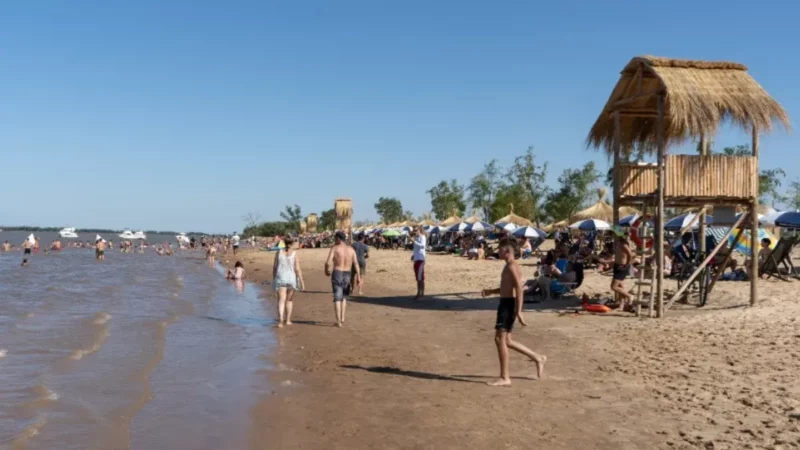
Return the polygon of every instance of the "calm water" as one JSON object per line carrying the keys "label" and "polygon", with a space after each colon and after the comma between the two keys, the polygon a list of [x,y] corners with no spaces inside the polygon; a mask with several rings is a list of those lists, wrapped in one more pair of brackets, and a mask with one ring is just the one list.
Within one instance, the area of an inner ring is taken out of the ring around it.
{"label": "calm water", "polygon": [[[21,252],[0,254],[0,449],[114,449],[119,448],[156,449],[246,448],[250,425],[250,410],[260,396],[268,393],[264,372],[273,343],[271,315],[257,286],[226,281],[220,267],[209,267],[199,252],[183,252],[174,257],[158,257],[151,248],[144,254],[109,251],[104,262],[95,262],[93,249],[67,249],[58,254],[31,256],[29,267],[20,267]],[[0,239],[19,244],[27,233],[12,237],[0,232]],[[53,240],[42,234],[43,243]]]}

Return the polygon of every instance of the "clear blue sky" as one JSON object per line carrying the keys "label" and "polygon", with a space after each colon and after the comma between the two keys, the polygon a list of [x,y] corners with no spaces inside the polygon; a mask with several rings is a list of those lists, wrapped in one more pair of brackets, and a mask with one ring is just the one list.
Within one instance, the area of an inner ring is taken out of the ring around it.
{"label": "clear blue sky", "polygon": [[[257,210],[266,219],[276,219],[284,204],[300,204],[305,214],[331,208],[335,196],[352,196],[356,219],[375,218],[373,205],[379,196],[394,196],[417,215],[431,208],[426,190],[445,177],[468,181],[491,157],[507,164],[531,145],[550,163],[552,182],[562,170],[594,159],[605,170],[605,156],[584,149],[585,138],[625,64],[636,54],[739,61],[796,119],[800,114],[800,62],[793,56],[800,41],[800,3],[736,1],[604,2],[354,1],[65,1],[47,0],[35,2],[4,2],[0,9],[0,224],[228,231],[242,229],[242,214]],[[792,180],[800,177],[797,134],[778,133],[762,138],[762,167],[784,167]],[[746,135],[724,129],[716,139],[718,147],[748,142]]]}

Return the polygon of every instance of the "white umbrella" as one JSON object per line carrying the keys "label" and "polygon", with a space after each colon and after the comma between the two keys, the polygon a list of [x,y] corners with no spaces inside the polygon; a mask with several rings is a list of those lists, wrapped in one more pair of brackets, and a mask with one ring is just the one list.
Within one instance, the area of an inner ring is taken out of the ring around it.
{"label": "white umbrella", "polygon": [[[671,219],[664,224],[664,229],[668,231],[679,231],[684,228],[695,218],[696,214],[692,213],[688,213],[686,214],[680,215]],[[709,215],[706,215],[706,224],[713,224],[713,216]],[[699,220],[696,220],[692,226],[692,230],[699,229]]]}
{"label": "white umbrella", "polygon": [[461,232],[465,231],[468,226],[470,225],[465,222],[460,222],[449,227],[445,230],[452,232]]}
{"label": "white umbrella", "polygon": [[583,231],[588,231],[607,230],[612,227],[606,222],[601,220],[595,219],[586,219],[569,225],[569,229],[577,229]]}
{"label": "white umbrella", "polygon": [[538,228],[529,226],[524,226],[526,227],[521,227],[515,230],[512,234],[517,237],[531,238],[544,239],[546,238],[547,233],[542,230]]}
{"label": "white umbrella", "polygon": [[486,222],[479,221],[468,225],[464,231],[469,232],[482,232],[494,229],[493,225]]}
{"label": "white umbrella", "polygon": [[501,229],[507,232],[512,232],[514,231],[519,227],[513,223],[509,222],[499,222],[495,224],[495,228]]}
{"label": "white umbrella", "polygon": [[35,244],[35,238],[33,233],[29,235],[27,239],[31,244]]}

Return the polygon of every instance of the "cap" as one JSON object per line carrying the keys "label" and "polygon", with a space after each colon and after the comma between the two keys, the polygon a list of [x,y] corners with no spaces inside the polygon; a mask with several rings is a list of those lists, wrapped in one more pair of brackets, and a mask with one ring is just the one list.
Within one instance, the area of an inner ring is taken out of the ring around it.
{"label": "cap", "polygon": [[338,239],[343,241],[346,240],[346,236],[344,232],[342,231],[338,231],[335,233],[335,237]]}

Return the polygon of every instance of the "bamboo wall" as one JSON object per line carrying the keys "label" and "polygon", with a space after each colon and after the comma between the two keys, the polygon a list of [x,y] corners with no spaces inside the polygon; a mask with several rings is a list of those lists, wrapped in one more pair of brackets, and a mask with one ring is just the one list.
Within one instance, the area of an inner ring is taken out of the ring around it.
{"label": "bamboo wall", "polygon": [[[708,198],[718,197],[747,199],[757,196],[757,158],[747,157],[716,155],[710,156],[688,155],[667,155],[665,163],[665,197]],[[656,165],[623,164],[619,166],[621,185],[620,196],[637,196],[654,194],[657,188]]]}
{"label": "bamboo wall", "polygon": [[336,198],[334,208],[336,214],[337,228],[339,230],[347,230],[351,228],[352,208],[352,200],[345,198]]}

